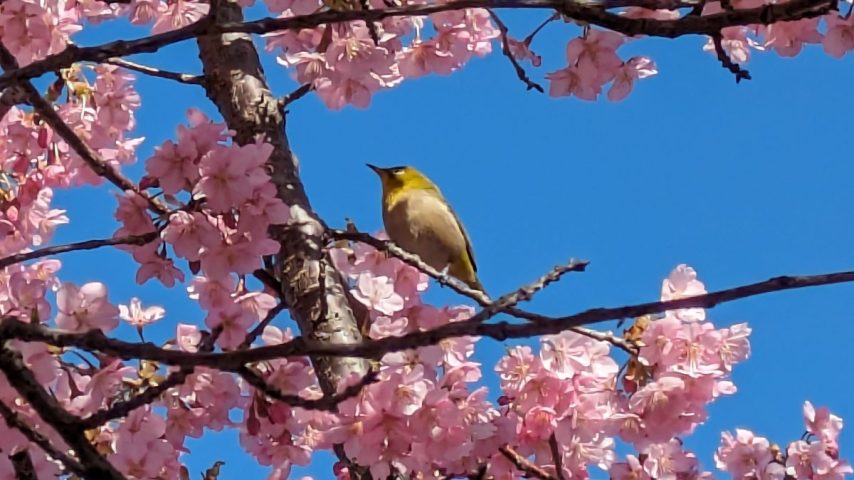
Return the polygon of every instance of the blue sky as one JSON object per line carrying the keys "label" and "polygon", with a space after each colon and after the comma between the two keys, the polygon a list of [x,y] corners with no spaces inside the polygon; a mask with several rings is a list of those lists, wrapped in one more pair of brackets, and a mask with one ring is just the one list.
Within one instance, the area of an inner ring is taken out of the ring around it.
{"label": "blue sky", "polygon": [[[346,216],[367,232],[381,228],[378,181],[364,163],[415,165],[438,183],[466,225],[472,239],[483,283],[493,295],[513,289],[572,257],[591,260],[587,273],[572,275],[536,297],[529,308],[548,314],[565,314],[592,307],[657,300],[662,279],[680,262],[694,266],[709,289],[724,288],[783,274],[808,274],[854,268],[854,225],[852,218],[854,165],[850,127],[854,100],[847,90],[854,75],[852,57],[834,60],[813,45],[793,60],[759,52],[747,66],[755,79],[737,84],[712,55],[700,51],[704,38],[686,37],[675,40],[641,39],[621,48],[620,56],[652,55],[661,74],[640,82],[626,101],[616,103],[555,99],[525,89],[501,54],[475,60],[455,75],[414,80],[375,96],[370,109],[331,112],[312,94],[292,105],[286,132],[302,164],[302,176],[314,207],[332,225],[343,225]],[[746,426],[782,445],[802,434],[801,404],[808,399],[854,422],[854,407],[849,394],[854,375],[847,367],[853,284],[765,295],[714,308],[708,316],[719,326],[748,321],[752,328],[753,357],[736,368],[733,378],[740,392],[711,406],[711,417],[687,442],[710,471],[720,432]],[[175,322],[202,323],[203,316],[180,288],[169,290],[152,283],[139,287],[134,284],[135,267],[127,255],[114,250],[65,255],[62,279],[79,282],[97,280],[110,284],[112,301],[126,303],[132,295],[167,308],[167,317],[152,333],[155,340],[173,334]],[[188,106],[216,114],[200,88],[143,77],[136,82],[144,103],[138,114],[138,134],[147,137],[139,159],[149,156],[154,146],[172,137]],[[55,243],[110,236],[115,229],[113,192],[105,186],[58,193],[56,204],[69,210],[72,223],[57,232]],[[193,452],[186,460],[194,476],[219,458],[225,461],[221,478],[258,478],[267,471],[241,452],[233,431],[188,443]],[[545,73],[564,66],[564,45],[578,30],[568,25],[554,22],[536,39],[533,49],[543,56],[543,67],[528,72],[541,83]],[[184,43],[134,60],[191,73],[200,72],[194,43]],[[76,36],[77,42],[87,45],[143,32],[109,24]],[[264,55],[265,68],[274,91],[283,95],[297,86],[271,56]],[[524,37],[547,13],[541,12],[503,14],[516,37]],[[491,369],[504,347],[483,339],[477,354],[495,389]],[[433,286],[427,299],[442,304],[463,302],[462,298]],[[329,456],[321,455],[314,466],[300,471],[329,479]],[[846,429],[841,438],[842,455],[854,460],[854,436]],[[139,175],[141,163],[128,171]]]}

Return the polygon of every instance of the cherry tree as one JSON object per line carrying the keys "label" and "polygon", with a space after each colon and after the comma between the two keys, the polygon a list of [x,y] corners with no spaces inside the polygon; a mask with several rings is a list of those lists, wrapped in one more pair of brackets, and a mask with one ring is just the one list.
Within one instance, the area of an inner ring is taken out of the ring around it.
{"label": "cherry tree", "polygon": [[[470,288],[378,235],[327,223],[312,208],[284,129],[289,104],[314,94],[330,109],[369,108],[372,97],[415,77],[453,74],[475,57],[502,54],[525,89],[587,101],[619,101],[630,95],[637,81],[659,73],[653,57],[620,55],[621,46],[651,37],[705,36],[710,68],[726,68],[738,82],[752,78],[744,66],[759,49],[788,57],[813,47],[839,58],[854,48],[852,5],[836,0],[323,0],[269,0],[255,7],[254,0],[0,0],[0,147],[2,198],[0,205],[0,314],[0,416],[0,478],[187,479],[185,441],[225,429],[237,430],[241,448],[271,470],[270,478],[290,478],[292,466],[310,464],[315,452],[329,450],[338,458],[328,475],[341,479],[541,478],[688,479],[713,477],[681,442],[706,420],[710,403],[737,392],[730,373],[751,355],[748,324],[716,325],[707,309],[722,303],[776,291],[854,281],[854,272],[780,277],[709,293],[693,267],[679,264],[662,282],[660,298],[641,304],[550,316],[519,306],[563,276],[584,271],[588,262],[575,259],[508,293],[493,298]],[[806,400],[801,413],[805,434],[800,439],[768,439],[744,428],[722,433],[713,466],[737,479],[840,479],[854,471],[838,450],[842,418]],[[162,320],[169,306],[143,297],[115,306],[103,282],[77,284],[62,280],[62,253],[113,247],[123,250],[138,264],[134,281],[184,290],[204,314],[204,324],[174,323],[174,336],[163,344],[146,341],[146,327]],[[137,158],[136,111],[142,102],[133,82],[141,74],[202,88],[222,118],[192,108],[149,158]],[[117,201],[114,236],[53,246],[52,233],[71,220],[53,200],[55,191],[91,185],[113,190]],[[203,72],[173,72],[127,59],[136,54],[154,52],[179,42],[196,42]],[[566,66],[538,76],[537,34],[554,22],[574,25],[565,47]],[[120,21],[151,29],[148,36],[88,46],[74,44],[75,34],[98,23]],[[268,86],[253,35],[302,86],[278,99]],[[483,337],[509,342],[506,354],[496,365],[480,365],[471,357]],[[511,32],[501,18],[521,9],[542,12],[542,23],[530,32]],[[432,282],[462,296],[461,305],[431,305],[422,298]],[[477,383],[485,375],[498,375],[501,391],[496,402]],[[595,330],[589,325],[610,320],[625,320],[622,332]],[[121,321],[137,329],[139,339],[113,335]],[[131,179],[123,167],[143,161],[146,175]],[[249,7],[267,8],[270,17],[245,20]],[[540,338],[535,348],[511,343],[522,338]],[[618,442],[634,453],[617,456]],[[204,477],[217,478],[217,464]]]}

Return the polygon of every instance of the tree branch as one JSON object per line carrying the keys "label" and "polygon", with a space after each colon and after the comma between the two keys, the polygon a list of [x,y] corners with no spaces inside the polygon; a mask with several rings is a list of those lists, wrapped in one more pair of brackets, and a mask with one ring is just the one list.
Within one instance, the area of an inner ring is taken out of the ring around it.
{"label": "tree branch", "polygon": [[85,474],[85,469],[80,463],[55,447],[49,439],[37,431],[23,420],[20,415],[2,401],[0,401],[0,416],[2,416],[9,427],[16,429],[22,433],[27,439],[37,445],[50,457],[61,462],[67,470],[81,477]]}
{"label": "tree branch", "polygon": [[37,475],[28,450],[24,449],[8,456],[12,464],[15,474],[16,480],[38,480]]}
{"label": "tree branch", "polygon": [[52,397],[46,392],[35,378],[30,370],[26,367],[20,354],[8,346],[8,337],[0,337],[0,369],[5,375],[7,380],[15,389],[29,404],[43,420],[56,430],[63,439],[74,451],[80,462],[83,472],[83,478],[118,480],[124,480],[123,475],[114,468],[96,449],[86,438],[78,418],[68,412]]}
{"label": "tree branch", "polygon": [[80,425],[85,429],[90,429],[98,427],[112,420],[124,417],[134,410],[141,407],[152,403],[168,390],[182,384],[190,374],[194,372],[194,367],[185,367],[172,373],[158,385],[149,387],[145,390],[129,399],[123,401],[117,402],[109,408],[97,411],[79,421]]}
{"label": "tree branch", "polygon": [[736,83],[740,83],[741,79],[750,80],[751,76],[748,71],[744,69],[738,64],[734,62],[725,50],[722,44],[722,35],[719,33],[711,36],[713,42],[716,55],[722,66],[735,75]]}
{"label": "tree branch", "polygon": [[[325,236],[325,226],[313,210],[300,179],[297,161],[290,149],[285,132],[285,117],[278,101],[270,91],[252,38],[244,33],[228,33],[222,25],[243,24],[243,9],[233,0],[212,0],[207,35],[198,38],[198,45],[206,79],[206,93],[218,108],[229,128],[236,132],[234,139],[239,144],[253,143],[260,133],[274,148],[267,164],[279,198],[290,207],[294,224],[287,228],[271,228],[271,236],[281,244],[280,253],[275,259],[274,274],[279,281],[283,299],[304,337],[319,344],[344,346],[361,344],[362,336],[348,301],[341,276],[335,269],[322,241]],[[361,358],[342,356],[333,357],[309,355],[322,390],[328,396],[333,396],[351,375],[365,377],[370,370],[370,363]],[[356,479],[361,477],[354,467],[351,471]],[[233,371],[240,371],[243,365],[234,365]],[[346,456],[339,454],[339,459],[348,463]]]}
{"label": "tree branch", "polygon": [[129,61],[119,58],[109,58],[104,63],[110,64],[118,66],[154,77],[162,78],[176,81],[180,83],[198,85],[204,85],[205,80],[203,76],[180,73],[167,71]]}
{"label": "tree branch", "polygon": [[248,367],[241,367],[237,372],[245,381],[270,398],[287,404],[293,407],[297,407],[309,410],[335,411],[338,405],[343,401],[356,396],[367,386],[378,381],[378,372],[370,371],[358,382],[345,388],[339,393],[324,396],[318,399],[306,399],[297,395],[283,393],[277,388],[270,385],[257,373]]}
{"label": "tree branch", "polygon": [[[368,234],[360,232],[343,230],[330,230],[328,234],[335,239],[353,241],[367,244],[379,250],[387,252],[431,277],[441,285],[446,286],[459,293],[472,299],[485,308],[493,303],[485,293],[471,288],[445,273],[439,271],[424,262],[416,255],[404,250],[392,242],[378,239]],[[626,340],[607,333],[597,331],[582,327],[572,327],[571,330],[599,341],[605,341],[631,354],[636,353],[636,349]],[[551,321],[551,318],[525,311],[513,306],[503,308],[503,312],[515,317],[531,321]],[[579,270],[582,265],[578,264]]]}
{"label": "tree branch", "polygon": [[26,261],[56,254],[85,250],[91,250],[106,246],[121,245],[143,245],[155,240],[159,236],[157,232],[140,235],[134,235],[104,239],[90,240],[67,244],[42,248],[30,252],[20,253],[0,258],[0,269],[19,263]]}
{"label": "tree branch", "polygon": [[540,467],[531,462],[513,449],[508,445],[504,445],[498,449],[505,458],[506,458],[519,470],[531,477],[543,480],[558,480],[557,478],[551,475]]}
{"label": "tree branch", "polygon": [[[117,402],[108,408],[97,411],[87,417],[80,420],[81,426],[86,429],[96,428],[114,419],[124,417],[132,411],[145,405],[153,403],[164,393],[171,388],[181,385],[190,375],[194,373],[195,367],[191,366],[183,366],[178,370],[173,372],[158,385],[149,387],[141,393],[129,399]],[[213,350],[216,341],[223,331],[223,326],[217,326],[198,348],[200,352],[209,352]]]}
{"label": "tree branch", "polygon": [[[674,20],[633,19],[605,11],[606,9],[634,6],[653,8],[650,0],[598,0],[584,1],[562,0],[454,0],[447,3],[405,6],[371,10],[327,11],[314,14],[283,18],[267,18],[249,22],[227,22],[211,25],[208,17],[179,29],[134,40],[121,40],[89,47],[69,46],[66,50],[19,68],[10,68],[0,76],[0,90],[21,80],[34,78],[82,61],[102,62],[114,57],[121,57],[141,53],[152,53],[166,46],[207,34],[220,34],[234,32],[261,34],[284,30],[313,28],[324,24],[347,22],[359,20],[376,21],[391,17],[423,16],[444,11],[472,8],[515,9],[547,9],[556,10],[570,18],[632,36],[645,35],[672,38],[687,35],[714,35],[725,27],[755,24],[766,25],[780,21],[789,21],[820,16],[831,11],[836,4],[837,0],[792,0],[786,3],[770,4],[750,9],[733,10],[705,16],[688,16]],[[665,2],[666,8],[671,8],[672,0]]]}
{"label": "tree branch", "polygon": [[310,83],[302,85],[290,93],[284,96],[279,102],[279,107],[284,114],[288,105],[293,102],[301,98],[313,90],[313,84]]}
{"label": "tree branch", "polygon": [[711,308],[722,303],[773,292],[832,284],[854,282],[854,271],[818,275],[774,277],[768,280],[691,297],[611,308],[595,308],[564,317],[542,317],[538,321],[522,324],[502,322],[484,325],[482,312],[465,321],[451,323],[425,331],[414,332],[398,337],[362,341],[354,344],[328,344],[301,337],[279,345],[259,347],[253,349],[220,353],[194,353],[163,349],[151,343],[132,343],[106,337],[99,329],[83,333],[70,333],[49,329],[41,325],[26,323],[9,316],[0,322],[0,338],[13,338],[29,342],[42,342],[59,347],[73,346],[91,351],[97,351],[125,360],[142,358],[168,364],[205,366],[235,372],[245,364],[293,356],[314,355],[341,357],[381,358],[386,353],[433,345],[445,339],[466,336],[485,336],[501,341],[512,338],[523,338],[560,333],[573,327],[610,320],[629,318],[687,308]]}
{"label": "tree branch", "polygon": [[277,315],[287,308],[287,305],[283,302],[279,302],[274,308],[270,310],[262,321],[248,334],[244,340],[238,347],[239,350],[245,349],[250,347],[257,337],[261,335],[266,327],[274,320]]}
{"label": "tree branch", "polygon": [[556,436],[553,432],[549,439],[549,444],[552,456],[555,464],[556,476],[557,480],[567,480],[565,475],[563,471],[563,457],[560,451],[559,446],[557,442]]}

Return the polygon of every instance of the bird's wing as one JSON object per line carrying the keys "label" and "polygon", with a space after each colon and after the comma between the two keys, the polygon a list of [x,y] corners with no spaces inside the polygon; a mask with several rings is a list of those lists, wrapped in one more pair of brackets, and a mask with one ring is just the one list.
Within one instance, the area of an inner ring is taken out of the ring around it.
{"label": "bird's wing", "polygon": [[473,270],[477,273],[477,266],[475,261],[471,242],[466,230],[454,209],[446,201],[446,204],[453,217],[456,222],[459,229],[462,233],[466,246],[466,251]]}

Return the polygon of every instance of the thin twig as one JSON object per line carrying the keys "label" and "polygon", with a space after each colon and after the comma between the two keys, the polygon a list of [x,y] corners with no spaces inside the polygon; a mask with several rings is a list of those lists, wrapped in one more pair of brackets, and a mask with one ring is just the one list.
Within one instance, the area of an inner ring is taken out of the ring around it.
{"label": "thin twig", "polygon": [[559,13],[555,13],[548,18],[544,21],[529,34],[523,41],[524,44],[530,45],[536,35],[546,26],[550,23],[561,18]]}
{"label": "thin twig", "polygon": [[357,21],[378,21],[386,18],[426,16],[434,13],[472,8],[513,9],[553,9],[570,18],[631,36],[644,35],[673,38],[685,35],[714,35],[725,27],[758,24],[765,25],[776,22],[818,17],[834,9],[837,0],[796,0],[704,16],[688,16],[673,20],[633,19],[606,11],[607,9],[635,6],[649,6],[649,0],[607,0],[583,2],[560,0],[455,0],[445,3],[402,6],[371,10],[329,11],[285,18],[267,18],[249,22],[225,24],[212,26],[208,17],[182,28],[134,40],[121,40],[89,47],[68,46],[65,50],[19,68],[8,68],[0,77],[0,90],[23,79],[31,79],[82,61],[102,62],[110,58],[142,53],[152,53],[166,46],[200,36],[206,33],[217,34],[232,32],[260,34],[296,29],[309,29],[325,24]]}
{"label": "thin twig", "polygon": [[563,455],[561,454],[559,446],[557,442],[556,436],[553,432],[549,439],[549,444],[552,456],[555,463],[555,467],[557,480],[567,480],[565,475],[563,471]]}
{"label": "thin twig", "polygon": [[279,106],[280,110],[285,111],[288,105],[293,102],[301,98],[313,90],[314,88],[313,84],[309,83],[302,85],[296,89],[279,100]]}
{"label": "thin twig", "polygon": [[22,262],[52,255],[75,251],[90,250],[106,246],[121,245],[143,245],[151,242],[158,238],[158,232],[152,232],[141,235],[134,235],[104,239],[90,240],[73,243],[47,247],[28,252],[11,255],[6,257],[0,258],[0,269]]}
{"label": "thin twig", "polygon": [[119,58],[110,58],[103,63],[111,64],[151,76],[156,77],[173,80],[185,84],[204,85],[205,77],[200,75],[194,75],[168,71],[140,64]]}
{"label": "thin twig", "polygon": [[[614,335],[609,332],[604,332],[579,326],[570,328],[568,330],[594,339],[594,340],[606,342],[632,355],[638,354],[637,347],[633,344],[625,339]],[[553,317],[545,316],[523,310],[516,307],[506,308],[504,312],[514,317],[527,320],[533,322],[545,322],[554,321]]]}
{"label": "thin twig", "polygon": [[502,51],[505,57],[507,57],[514,69],[518,78],[525,84],[528,91],[533,89],[538,91],[544,93],[543,87],[529,78],[523,67],[519,63],[510,49],[508,36],[509,30],[502,20],[491,9],[486,9],[498,27],[500,32],[502,47]]}
{"label": "thin twig", "polygon": [[491,300],[484,292],[471,288],[448,274],[440,272],[426,264],[418,255],[408,252],[390,241],[382,240],[362,232],[330,229],[326,231],[333,240],[343,240],[359,242],[373,247],[378,250],[387,252],[411,266],[418,269],[437,281],[440,285],[448,287],[457,292],[474,300],[483,307],[493,304]]}
{"label": "thin twig", "polygon": [[[447,274],[439,271],[424,262],[416,255],[406,251],[389,241],[381,240],[366,233],[350,230],[329,230],[330,235],[335,239],[361,242],[380,250],[385,251],[438,281],[441,285],[450,287],[455,291],[474,300],[484,307],[489,307],[493,302],[480,290],[473,289],[451,277]],[[612,335],[608,333],[600,332],[582,327],[572,327],[572,331],[601,341],[605,341],[631,354],[636,353],[636,349],[624,339]],[[551,318],[528,312],[511,306],[503,308],[503,312],[515,317],[531,321],[549,321]],[[578,270],[583,266],[579,264],[575,266]]]}
{"label": "thin twig", "polygon": [[268,384],[258,373],[248,367],[241,367],[236,372],[252,386],[274,400],[280,401],[291,406],[311,410],[334,411],[342,401],[355,397],[367,386],[378,381],[378,372],[371,370],[358,382],[345,388],[339,393],[324,396],[318,399],[306,399],[297,395],[283,393],[277,388]]}
{"label": "thin twig", "polygon": [[40,447],[46,454],[52,458],[61,462],[67,470],[79,476],[84,474],[85,470],[80,463],[55,447],[51,441],[32,427],[16,412],[2,401],[0,401],[0,416],[2,416],[9,427],[18,430],[29,440]]}
{"label": "thin twig", "polygon": [[274,320],[277,315],[287,308],[287,306],[284,302],[280,302],[268,312],[264,319],[248,334],[244,340],[238,347],[239,350],[245,349],[250,347],[257,337],[261,335],[267,326]]}
{"label": "thin twig", "polygon": [[742,68],[736,63],[732,61],[732,60],[725,50],[722,44],[722,38],[721,34],[711,35],[718,60],[721,62],[722,66],[734,74],[735,76],[736,83],[738,83],[743,79],[751,80],[751,76],[748,71]]}
{"label": "thin twig", "polygon": [[513,449],[508,445],[504,445],[499,448],[499,450],[505,458],[506,458],[519,470],[523,472],[528,476],[542,480],[558,480],[557,478],[551,475],[545,470],[531,462]]}
{"label": "thin twig", "polygon": [[[87,429],[95,428],[114,419],[124,417],[134,410],[155,401],[164,393],[171,388],[181,385],[195,370],[194,365],[183,366],[178,370],[173,372],[159,384],[148,388],[132,398],[114,403],[111,407],[97,411],[87,417],[80,420],[80,424]],[[209,352],[213,350],[216,341],[224,329],[220,326],[215,328],[199,347],[200,352]]]}
{"label": "thin twig", "polygon": [[158,385],[150,387],[138,394],[124,401],[117,402],[107,409],[97,411],[85,418],[81,419],[79,423],[86,429],[90,429],[98,427],[112,420],[124,417],[134,410],[141,407],[152,403],[158,399],[161,395],[171,388],[181,385],[194,370],[192,367],[186,367],[172,373]]}

